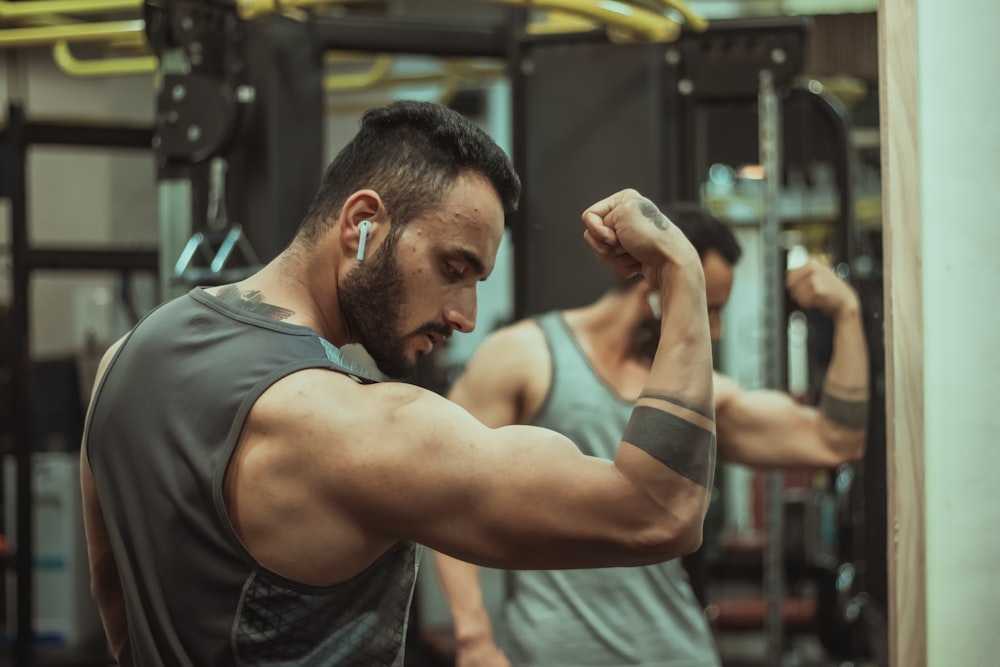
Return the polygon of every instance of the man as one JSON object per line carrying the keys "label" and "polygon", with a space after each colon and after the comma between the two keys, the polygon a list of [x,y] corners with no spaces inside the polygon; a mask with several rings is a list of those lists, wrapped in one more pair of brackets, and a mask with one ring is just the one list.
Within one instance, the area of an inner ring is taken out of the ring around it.
{"label": "man", "polygon": [[[549,667],[640,665],[647,667],[698,667],[719,665],[710,632],[679,561],[642,567],[556,572],[509,572],[502,611],[506,653],[498,647],[484,604],[475,566],[438,554],[435,559],[454,622],[458,667],[544,666]],[[649,298],[657,293],[639,279],[619,285],[588,306],[526,320],[494,333],[479,346],[449,396],[488,426],[534,424],[562,432],[592,456],[612,457],[619,433],[647,379],[652,349],[663,343]],[[715,409],[719,456],[730,461],[759,466],[832,466],[862,456],[868,384],[868,360],[856,293],[827,267],[812,260],[806,266],[787,273],[787,288],[799,306],[820,308],[836,323],[833,351],[818,409],[800,405],[779,391],[746,391],[730,378],[715,373]],[[700,208],[680,206],[663,210],[696,247],[704,268],[711,335],[717,339],[722,332],[721,310],[728,300],[740,249],[728,227]]]}
{"label": "man", "polygon": [[453,331],[471,331],[476,319],[476,283],[491,273],[507,210],[514,207],[521,187],[506,156],[482,131],[456,113],[429,103],[401,102],[366,112],[358,133],[329,166],[316,199],[289,247],[259,272],[236,284],[195,289],[152,312],[104,356],[91,402],[81,455],[81,480],[93,591],[115,659],[126,666],[299,665],[400,666],[420,543],[478,564],[496,567],[585,567],[647,564],[689,553],[699,546],[715,453],[710,345],[703,273],[694,248],[650,202],[631,190],[617,193],[584,211],[585,239],[598,254],[622,273],[641,271],[662,296],[668,313],[647,388],[613,463],[582,456],[566,437],[537,427],[487,428],[445,398],[403,382],[378,382],[340,353],[340,346],[361,343],[384,374],[400,377]]}

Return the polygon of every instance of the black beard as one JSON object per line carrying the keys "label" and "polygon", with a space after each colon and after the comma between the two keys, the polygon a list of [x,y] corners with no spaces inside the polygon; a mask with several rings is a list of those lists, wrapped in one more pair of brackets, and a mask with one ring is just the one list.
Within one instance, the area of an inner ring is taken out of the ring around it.
{"label": "black beard", "polygon": [[351,337],[360,342],[376,364],[381,372],[392,378],[406,378],[416,371],[416,360],[408,358],[405,347],[406,337],[401,329],[404,281],[395,253],[399,236],[390,232],[386,240],[369,258],[362,261],[347,275],[339,288],[339,298],[341,311]]}

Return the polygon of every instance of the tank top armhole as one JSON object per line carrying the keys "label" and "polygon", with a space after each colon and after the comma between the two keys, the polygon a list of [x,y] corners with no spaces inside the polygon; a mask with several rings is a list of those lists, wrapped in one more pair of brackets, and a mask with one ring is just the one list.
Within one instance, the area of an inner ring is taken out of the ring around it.
{"label": "tank top armhole", "polygon": [[557,320],[562,315],[557,311],[551,311],[531,319],[541,332],[548,352],[550,376],[544,397],[537,410],[525,420],[530,424],[536,424],[543,419],[551,404],[557,378],[556,350],[550,335],[551,327],[555,325]]}

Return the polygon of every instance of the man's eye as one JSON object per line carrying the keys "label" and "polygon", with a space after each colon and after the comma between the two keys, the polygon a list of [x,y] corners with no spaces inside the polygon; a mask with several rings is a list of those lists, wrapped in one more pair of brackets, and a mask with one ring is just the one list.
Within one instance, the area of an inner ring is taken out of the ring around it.
{"label": "man's eye", "polygon": [[447,268],[450,278],[454,280],[459,280],[463,278],[464,272],[463,270],[454,266],[448,263]]}

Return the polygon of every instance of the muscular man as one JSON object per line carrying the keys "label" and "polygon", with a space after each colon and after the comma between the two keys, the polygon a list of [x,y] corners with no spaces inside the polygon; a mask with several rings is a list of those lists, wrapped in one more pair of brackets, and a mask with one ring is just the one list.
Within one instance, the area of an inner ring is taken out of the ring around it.
{"label": "muscular man", "polygon": [[[475,566],[438,554],[435,559],[454,621],[458,667],[570,667],[628,665],[651,667],[714,667],[719,664],[709,629],[678,560],[646,567],[552,572],[509,572],[502,612],[506,653],[498,647],[484,603]],[[581,446],[585,454],[610,458],[636,398],[644,393],[652,354],[670,328],[655,319],[648,298],[657,292],[640,280],[620,284],[589,306],[523,321],[490,335],[479,347],[449,396],[490,427],[529,423],[559,431]],[[793,299],[803,308],[817,307],[834,319],[835,327],[833,352],[818,408],[802,406],[778,391],[746,391],[730,378],[715,373],[715,409],[719,456],[730,461],[759,466],[829,467],[862,456],[868,388],[868,358],[855,292],[826,266],[811,260],[807,266],[787,273],[787,286]],[[728,300],[740,247],[725,225],[701,209],[685,206],[663,210],[691,241],[701,257],[706,282],[708,315],[713,338],[721,336],[720,311]],[[582,480],[579,493],[588,493]]]}
{"label": "muscular man", "polygon": [[400,102],[365,113],[359,132],[329,166],[313,204],[290,246],[258,273],[238,283],[194,290],[156,309],[105,354],[91,402],[81,455],[81,477],[92,585],[110,645],[119,663],[149,666],[268,665],[400,666],[419,543],[484,566],[550,568],[648,564],[690,552],[699,546],[715,453],[710,343],[703,272],[694,248],[650,202],[631,190],[617,193],[584,211],[585,235],[594,250],[622,272],[640,271],[663,297],[668,313],[642,398],[613,461],[584,457],[568,438],[536,427],[489,428],[446,399],[406,383],[381,382],[340,354],[341,345],[362,343],[383,373],[398,378],[454,331],[471,331],[476,319],[476,286],[493,268],[507,210],[515,205],[521,186],[506,156],[482,131],[453,111],[428,103]]}

